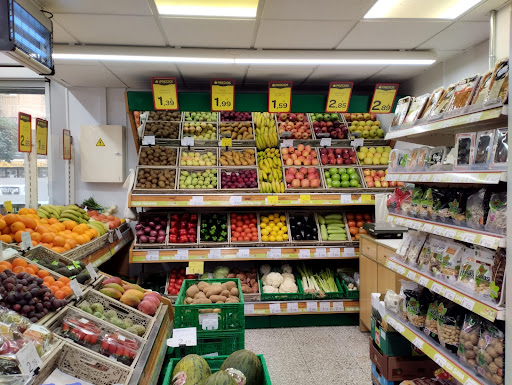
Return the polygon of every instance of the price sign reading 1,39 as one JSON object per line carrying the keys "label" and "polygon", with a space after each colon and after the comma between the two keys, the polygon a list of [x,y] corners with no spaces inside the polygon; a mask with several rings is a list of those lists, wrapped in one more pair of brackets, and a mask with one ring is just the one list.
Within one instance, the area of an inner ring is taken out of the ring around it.
{"label": "price sign reading 1,39", "polygon": [[291,108],[292,81],[269,81],[268,102],[268,112],[273,113],[285,112],[290,112]]}
{"label": "price sign reading 1,39", "polygon": [[329,91],[326,105],[325,112],[330,113],[344,113],[348,111],[353,84],[353,82],[331,82],[329,86]]}
{"label": "price sign reading 1,39", "polygon": [[19,152],[26,152],[30,153],[31,151],[32,136],[31,125],[31,115],[21,112],[19,112],[18,116],[19,120],[18,121],[18,148]]}
{"label": "price sign reading 1,39", "polygon": [[36,120],[36,130],[37,152],[38,155],[47,155],[48,132],[48,121],[38,118]]}
{"label": "price sign reading 1,39", "polygon": [[211,79],[211,111],[217,112],[220,111],[234,111],[234,97],[235,81],[228,79]]}
{"label": "price sign reading 1,39", "polygon": [[178,110],[177,83],[175,78],[152,78],[152,87],[154,107],[155,110]]}
{"label": "price sign reading 1,39", "polygon": [[397,93],[400,84],[388,84],[382,83],[380,84],[376,84],[373,97],[370,108],[370,113],[382,114],[386,114],[391,112]]}

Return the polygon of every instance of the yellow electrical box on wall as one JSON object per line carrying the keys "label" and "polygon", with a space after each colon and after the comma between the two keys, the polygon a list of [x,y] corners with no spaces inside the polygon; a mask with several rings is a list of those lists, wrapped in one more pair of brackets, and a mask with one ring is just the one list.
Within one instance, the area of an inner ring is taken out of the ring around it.
{"label": "yellow electrical box on wall", "polygon": [[125,168],[125,127],[118,125],[82,125],[80,132],[80,150],[81,180],[84,182],[102,182],[123,183],[126,177]]}

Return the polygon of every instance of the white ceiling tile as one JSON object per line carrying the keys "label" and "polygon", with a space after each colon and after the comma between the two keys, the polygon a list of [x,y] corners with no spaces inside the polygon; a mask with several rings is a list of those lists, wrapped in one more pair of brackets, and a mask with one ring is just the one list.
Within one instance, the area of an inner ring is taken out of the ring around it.
{"label": "white ceiling tile", "polygon": [[56,22],[54,20],[53,25],[53,35],[54,43],[77,43],[77,41],[66,31]]}
{"label": "white ceiling tile", "polygon": [[420,46],[419,49],[450,50],[455,50],[466,49],[486,40],[489,38],[489,22],[464,22],[460,21],[455,23]]}
{"label": "white ceiling tile", "polygon": [[151,90],[151,86],[146,82],[138,82],[133,81],[126,83],[127,87],[134,90]]}
{"label": "white ceiling tile", "polygon": [[347,81],[358,82],[367,78],[382,70],[386,66],[380,65],[381,66],[371,65],[367,65],[363,66],[319,66],[307,80],[306,84],[326,84],[326,88],[330,81]]}
{"label": "white ceiling tile", "polygon": [[103,87],[125,87],[125,84],[118,79],[106,68],[101,64],[97,62],[91,62],[87,65],[73,64],[63,64],[57,63],[55,67],[55,77],[59,78],[72,86]]}
{"label": "white ceiling tile", "polygon": [[214,78],[224,78],[235,79],[235,81],[242,81],[245,76],[248,66],[220,64],[180,64],[179,68],[186,82],[194,80],[208,80]]}
{"label": "white ceiling tile", "polygon": [[243,19],[227,20],[229,19],[207,19],[185,18],[176,18],[160,17],[161,24],[164,31],[171,46],[192,47],[217,48],[250,48],[252,44],[255,24],[255,20]]}
{"label": "white ceiling tile", "polygon": [[4,64],[11,65],[18,65],[19,63],[15,60],[9,56],[1,52],[0,53],[0,65],[6,65]]}
{"label": "white ceiling tile", "polygon": [[368,81],[381,82],[400,82],[411,78],[419,75],[431,67],[432,66],[415,66],[393,65],[385,68],[381,71],[369,78]]}
{"label": "white ceiling tile", "polygon": [[359,22],[337,48],[340,49],[410,49],[414,48],[445,28],[450,24],[450,22],[438,21],[384,21],[367,20]]}
{"label": "white ceiling tile", "polygon": [[106,61],[102,64],[107,67],[113,74],[126,84],[133,83],[145,83],[147,88],[151,88],[151,77],[178,77],[178,82],[180,79],[177,67],[171,63],[130,63],[110,62]]}
{"label": "white ceiling tile", "polygon": [[490,11],[493,10],[498,9],[507,4],[510,4],[510,1],[498,0],[487,0],[465,15],[459,20],[464,21],[490,21]]}
{"label": "white ceiling tile", "polygon": [[248,69],[246,80],[246,83],[261,83],[276,80],[281,80],[285,81],[289,80],[297,83],[301,82],[312,73],[313,67],[303,67],[275,66],[267,67],[253,66]]}
{"label": "white ceiling tile", "polygon": [[360,20],[374,4],[376,0],[267,0],[265,4],[262,17],[263,19],[302,20]]}
{"label": "white ceiling tile", "polygon": [[437,54],[436,63],[442,62],[451,58],[463,52],[462,50],[436,50],[436,56]]}
{"label": "white ceiling tile", "polygon": [[54,16],[57,22],[66,30],[78,39],[80,43],[85,44],[122,45],[161,46],[165,45],[164,41],[153,17],[149,16],[126,16],[104,15],[66,14],[58,14]]}
{"label": "white ceiling tile", "polygon": [[44,9],[52,12],[63,13],[77,13],[98,14],[107,15],[105,14],[130,15],[151,15],[150,9],[146,0],[62,0],[39,0]]}
{"label": "white ceiling tile", "polygon": [[29,69],[24,67],[17,67],[12,66],[8,67],[0,67],[0,79],[6,80],[23,79],[43,79],[44,77]]}
{"label": "white ceiling tile", "polygon": [[277,49],[333,49],[349,31],[356,22],[350,21],[300,21],[278,20],[262,20],[259,27],[255,45],[256,48]]}

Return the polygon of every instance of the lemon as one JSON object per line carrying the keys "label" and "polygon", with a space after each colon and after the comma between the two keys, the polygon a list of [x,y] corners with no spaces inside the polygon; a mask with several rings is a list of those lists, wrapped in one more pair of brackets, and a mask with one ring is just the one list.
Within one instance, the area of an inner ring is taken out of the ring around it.
{"label": "lemon", "polygon": [[279,217],[280,216],[277,212],[276,214],[275,212],[274,217]]}
{"label": "lemon", "polygon": [[269,221],[273,221],[275,217],[275,216],[271,214],[271,215],[268,216]]}
{"label": "lemon", "polygon": [[262,235],[267,235],[269,234],[269,230],[267,229],[262,229],[261,232]]}
{"label": "lemon", "polygon": [[280,236],[284,235],[284,232],[281,230],[277,232],[277,235]]}
{"label": "lemon", "polygon": [[280,222],[280,218],[278,217],[276,219],[275,217],[273,221],[276,225],[277,224]]}
{"label": "lemon", "polygon": [[261,222],[263,223],[267,223],[269,222],[269,218],[264,216],[262,217],[261,218]]}
{"label": "lemon", "polygon": [[271,232],[270,231],[270,235],[275,236],[277,236],[278,232],[274,230]]}
{"label": "lemon", "polygon": [[277,235],[275,239],[276,239],[277,242],[281,242],[283,241],[283,237],[281,235]]}
{"label": "lemon", "polygon": [[269,230],[270,229],[273,229],[275,227],[275,223],[274,222],[270,222],[268,225]]}
{"label": "lemon", "polygon": [[286,241],[288,240],[288,235],[287,234],[283,234],[283,240]]}
{"label": "lemon", "polygon": [[282,228],[283,227],[283,223],[282,222],[278,222],[280,223],[277,223],[277,227]]}
{"label": "lemon", "polygon": [[272,234],[269,238],[270,243],[271,242],[275,242],[276,241],[276,237],[273,235]]}
{"label": "lemon", "polygon": [[269,241],[269,237],[266,235],[262,235],[261,239],[262,239],[263,242],[267,242]]}
{"label": "lemon", "polygon": [[286,217],[283,215],[281,215],[279,219],[283,222],[286,222]]}
{"label": "lemon", "polygon": [[281,229],[282,231],[286,233],[288,231],[287,226],[283,226]]}
{"label": "lemon", "polygon": [[266,228],[267,226],[267,224],[265,223],[261,223],[260,226],[262,229]]}

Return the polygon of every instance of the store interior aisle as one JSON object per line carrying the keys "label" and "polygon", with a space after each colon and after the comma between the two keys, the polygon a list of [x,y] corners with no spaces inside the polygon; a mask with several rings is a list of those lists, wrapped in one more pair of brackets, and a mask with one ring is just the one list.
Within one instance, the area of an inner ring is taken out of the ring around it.
{"label": "store interior aisle", "polygon": [[368,344],[369,334],[360,332],[358,326],[338,326],[334,327],[279,328],[271,329],[248,329],[245,333],[245,347],[255,353],[264,355],[273,385],[366,385],[371,384],[371,363],[368,353],[369,349]]}

